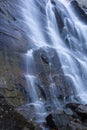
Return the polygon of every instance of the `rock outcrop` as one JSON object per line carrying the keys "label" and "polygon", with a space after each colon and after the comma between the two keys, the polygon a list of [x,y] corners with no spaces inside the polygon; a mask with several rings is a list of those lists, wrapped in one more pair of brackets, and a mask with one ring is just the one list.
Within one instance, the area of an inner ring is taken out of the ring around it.
{"label": "rock outcrop", "polygon": [[[41,99],[44,103],[45,108],[47,113],[51,113],[46,117],[46,119],[45,123],[41,124],[37,124],[35,121],[37,120],[37,116],[35,112],[34,105],[25,105],[30,101],[29,96],[27,92],[27,83],[25,77],[26,71],[26,61],[25,54],[29,48],[30,50],[31,46],[33,46],[26,33],[27,28],[25,24],[24,23],[22,13],[21,15],[20,1],[16,0],[0,0],[0,129],[3,130],[42,130],[41,126],[42,124],[42,127],[47,127],[47,129],[52,130],[87,130],[87,105],[82,105],[84,104],[79,103],[79,101],[76,97],[76,95],[74,87],[70,78],[64,74],[61,64],[61,62],[56,49],[49,47],[44,47],[33,49],[33,56],[36,69],[35,73],[32,74],[38,79],[35,83],[36,90],[38,94],[40,101]],[[51,0],[51,2],[54,6],[53,11],[54,11],[57,22],[59,28],[59,32],[65,43],[69,44],[69,40],[66,36],[64,28],[64,21],[63,17],[61,17],[62,12],[63,11],[59,12],[58,3],[57,6],[55,1]],[[74,23],[70,24],[71,22],[67,18],[69,14],[67,14],[67,17],[64,13],[64,18],[66,18],[67,32],[68,30],[69,34],[74,35],[78,38],[76,30],[71,28],[73,24]],[[79,14],[80,16],[80,12],[82,13],[81,18],[85,20],[85,23],[87,20],[86,15],[83,16],[83,12],[76,2],[71,4],[75,4],[73,7],[79,8]],[[63,108],[57,108],[55,105],[55,99],[57,104]],[[73,101],[75,103],[72,103],[72,99]],[[74,45],[72,45],[73,47],[74,49]],[[55,96],[54,94],[55,91]]]}
{"label": "rock outcrop", "polygon": [[[65,108],[61,109],[60,108],[50,114],[46,117],[47,126],[52,130],[58,130],[56,129],[61,130],[87,130],[87,115],[86,117],[87,111],[87,105],[83,105],[78,103],[68,103]],[[49,123],[50,121],[50,125]]]}
{"label": "rock outcrop", "polygon": [[[53,85],[54,84],[56,88],[57,94],[57,99],[58,97],[60,101],[61,99],[63,102],[64,98],[70,97],[68,96],[74,95],[74,89],[71,88],[70,83],[66,82],[68,81],[66,80],[70,78],[66,76],[64,76],[64,72],[63,72],[60,60],[58,56],[58,54],[56,50],[52,48],[46,47],[48,48],[44,47],[46,48],[40,48],[39,50],[37,49],[35,50],[33,56],[34,54],[34,59],[36,67],[36,73],[38,76],[39,79],[40,77],[40,85],[43,85],[43,88],[46,96],[46,100],[52,100],[49,98],[52,98],[50,94],[50,89],[51,85]],[[48,98],[50,99],[47,99]]]}

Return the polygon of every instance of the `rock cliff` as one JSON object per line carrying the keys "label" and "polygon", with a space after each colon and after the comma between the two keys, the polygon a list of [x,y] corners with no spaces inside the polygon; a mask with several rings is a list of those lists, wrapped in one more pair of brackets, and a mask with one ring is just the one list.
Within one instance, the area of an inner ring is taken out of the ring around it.
{"label": "rock cliff", "polygon": [[[27,92],[27,83],[25,78],[26,68],[25,58],[24,54],[26,53],[28,49],[30,49],[32,45],[31,44],[26,33],[26,29],[27,29],[26,25],[24,24],[24,20],[21,11],[20,5],[20,1],[16,0],[0,0],[0,129],[3,130],[41,130],[42,128],[41,129],[41,124],[37,124],[33,121],[31,121],[32,115],[31,113],[32,111],[30,107],[29,108],[25,105],[29,100],[29,96]],[[44,129],[54,130],[58,129],[59,130],[87,130],[87,105],[80,104],[79,100],[75,97],[75,92],[74,87],[72,90],[72,83],[68,76],[65,76],[63,71],[61,68],[61,64],[59,58],[55,49],[51,48],[52,47],[48,47],[46,48],[41,48],[34,50],[33,56],[34,58],[35,64],[37,69],[35,75],[37,75],[40,80],[40,84],[36,83],[36,87],[40,89],[36,90],[38,91],[40,98],[42,94],[42,100],[44,100],[46,104],[47,103],[51,101],[51,96],[49,91],[50,83],[53,82],[55,83],[57,90],[57,97],[61,103],[62,107],[60,110],[60,108],[51,112],[49,115],[49,113],[53,108],[47,104],[46,109],[48,112],[47,119],[46,117],[46,122],[42,124],[42,126],[46,128]],[[62,20],[60,15],[58,13],[56,7],[54,11],[57,21],[59,17],[59,19],[58,24],[62,24],[60,26],[60,33],[63,26]],[[74,98],[73,103],[71,98],[73,95]],[[42,89],[40,85],[44,86],[43,87]],[[53,125],[49,124],[53,122]],[[84,20],[87,21],[87,18]],[[87,17],[86,15],[83,17]],[[51,79],[49,78],[51,75]],[[76,6],[78,5],[73,4]],[[52,3],[55,4],[55,2]]]}

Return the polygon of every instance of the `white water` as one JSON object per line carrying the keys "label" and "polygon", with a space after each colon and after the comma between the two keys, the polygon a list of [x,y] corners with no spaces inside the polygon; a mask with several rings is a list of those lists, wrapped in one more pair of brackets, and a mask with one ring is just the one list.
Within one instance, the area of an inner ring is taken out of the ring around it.
{"label": "white water", "polygon": [[[48,46],[52,48],[55,48],[59,55],[63,70],[65,75],[69,76],[73,83],[77,93],[77,97],[78,95],[84,103],[87,103],[87,88],[86,90],[87,82],[86,84],[87,76],[87,71],[86,67],[87,65],[87,61],[85,49],[87,48],[87,39],[86,35],[87,31],[87,26],[78,20],[74,12],[69,8],[69,4],[65,1],[61,0],[63,5],[56,0],[57,5],[58,7],[61,11],[62,12],[61,17],[64,18],[64,24],[63,31],[66,39],[67,38],[69,42],[69,48],[66,44],[62,38],[61,38],[59,30],[56,19],[53,9],[54,8],[54,4],[52,4],[50,0],[25,0],[23,3],[23,13],[25,21],[27,28],[27,34],[30,40],[31,38],[35,46],[34,48],[46,47]],[[40,111],[40,118],[42,114],[46,115],[46,111],[45,109],[44,102],[38,95],[38,93],[35,84],[38,80],[38,78],[35,74],[37,69],[34,62],[33,55],[33,48],[27,52],[26,56],[27,72],[25,76],[26,76],[28,87],[28,92],[32,103],[34,104],[36,111],[37,115]],[[54,83],[55,82],[51,81],[50,86],[50,94],[52,103],[56,108],[60,106],[60,104],[57,98],[56,88]],[[40,5],[42,9],[43,8],[44,12],[40,10]],[[64,17],[63,13],[67,16],[68,17]],[[46,37],[47,35],[48,39]],[[66,13],[68,12],[69,14]]]}

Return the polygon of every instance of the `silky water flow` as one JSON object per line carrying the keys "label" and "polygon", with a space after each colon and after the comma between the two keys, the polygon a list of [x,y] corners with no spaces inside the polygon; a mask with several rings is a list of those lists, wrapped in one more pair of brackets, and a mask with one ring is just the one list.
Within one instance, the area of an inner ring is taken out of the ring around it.
{"label": "silky water flow", "polygon": [[[46,116],[47,115],[46,104],[46,103],[42,96],[40,98],[39,94],[39,90],[40,89],[35,86],[40,82],[40,80],[36,73],[37,67],[34,60],[34,50],[36,50],[39,48],[47,48],[47,47],[55,49],[59,57],[64,74],[64,75],[69,77],[72,81],[74,88],[71,88],[76,90],[76,96],[80,98],[83,103],[87,103],[87,87],[86,89],[87,83],[87,68],[86,70],[87,64],[87,56],[86,58],[87,50],[87,39],[86,35],[87,31],[87,26],[78,19],[75,13],[70,7],[69,3],[64,0],[26,0],[23,2],[22,0],[23,6],[23,7],[22,11],[27,29],[27,34],[28,38],[32,41],[33,45],[29,51],[25,54],[26,60],[26,65],[27,71],[25,77],[26,77],[27,85],[27,91],[29,99],[28,104],[29,105],[33,105],[35,109],[36,114],[38,118],[37,119],[38,122],[42,121]],[[56,86],[53,80],[52,79],[51,73],[49,74],[50,86],[50,101],[51,99],[50,105],[55,107],[51,109],[53,109],[59,107],[61,107],[61,103],[59,101],[57,97],[57,91]],[[61,15],[57,15],[57,11],[59,14]],[[51,64],[49,64],[49,65],[51,69]],[[57,17],[57,16],[61,16],[62,17]],[[43,86],[40,87],[43,88]],[[49,58],[49,53],[48,56]]]}

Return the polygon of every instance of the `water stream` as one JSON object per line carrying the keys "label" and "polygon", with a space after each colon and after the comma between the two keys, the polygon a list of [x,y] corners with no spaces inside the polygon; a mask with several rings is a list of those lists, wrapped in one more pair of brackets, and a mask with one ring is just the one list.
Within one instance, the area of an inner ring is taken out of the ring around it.
{"label": "water stream", "polygon": [[[37,68],[35,64],[34,57],[34,50],[37,49],[45,47],[50,47],[55,49],[60,59],[62,68],[65,76],[67,76],[71,79],[74,86],[76,90],[76,96],[80,97],[81,101],[85,103],[87,103],[87,87],[86,89],[87,83],[87,71],[86,67],[87,63],[87,56],[86,58],[87,50],[87,39],[86,35],[87,31],[87,27],[83,22],[79,21],[75,13],[70,7],[69,3],[63,0],[25,0],[23,3],[23,9],[22,9],[25,21],[25,23],[27,27],[27,33],[28,37],[32,40],[33,46],[27,53],[26,56],[26,63],[27,71],[25,76],[28,84],[27,89],[29,96],[29,103],[32,103],[34,106],[37,114],[39,113],[41,119],[41,115],[43,114],[46,116],[47,111],[46,110],[44,98],[39,96],[39,90],[36,86],[37,82],[40,82],[36,73]],[[57,92],[55,84],[51,77],[52,77],[50,73],[49,77],[50,83],[50,90],[51,102],[55,109],[56,108],[60,106],[60,103],[57,97]]]}

